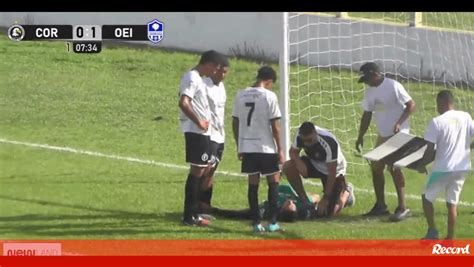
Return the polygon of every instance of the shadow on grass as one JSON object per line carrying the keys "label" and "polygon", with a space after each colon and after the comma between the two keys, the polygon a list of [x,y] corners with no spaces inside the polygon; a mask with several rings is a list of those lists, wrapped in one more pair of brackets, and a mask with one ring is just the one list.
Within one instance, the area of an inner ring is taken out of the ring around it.
{"label": "shadow on grass", "polygon": [[[76,209],[81,211],[92,212],[97,214],[69,214],[59,215],[37,214],[29,214],[17,216],[6,216],[0,217],[0,233],[14,236],[18,235],[23,236],[37,236],[55,238],[67,237],[98,236],[106,238],[119,238],[124,235],[128,236],[139,235],[172,235],[176,232],[176,237],[184,240],[189,233],[190,238],[196,238],[196,234],[202,234],[207,235],[211,240],[214,234],[218,239],[221,234],[231,234],[236,236],[236,238],[255,238],[255,234],[251,230],[250,224],[247,230],[243,230],[228,228],[220,226],[218,221],[206,228],[200,228],[181,225],[181,212],[169,212],[160,214],[150,213],[144,213],[111,209],[98,208],[77,204],[69,204],[37,199],[29,199],[0,195],[0,200],[8,200],[55,207],[60,207]],[[302,239],[303,237],[291,232],[284,232],[257,236],[262,239]]]}
{"label": "shadow on grass", "polygon": [[[9,180],[3,180],[0,184],[43,184],[41,185],[48,184],[104,184],[108,185],[127,184],[142,184],[159,185],[180,184],[184,185],[185,181],[183,180],[148,179],[144,180],[126,180],[128,179],[120,180],[115,179],[113,180],[107,180],[103,179],[97,180],[86,180],[82,181],[76,180],[52,179],[44,180],[38,179],[36,180],[28,178],[37,178],[37,175],[24,175],[20,176],[16,176],[0,177],[0,179],[4,178]],[[238,183],[239,180],[231,178],[220,178],[218,182],[221,183]],[[129,175],[122,175],[122,177],[134,177],[135,175],[131,174]],[[64,175],[56,175],[56,177],[61,177]],[[66,175],[72,175],[71,173]],[[48,177],[52,177],[49,174]],[[20,178],[21,180],[15,179]]]}

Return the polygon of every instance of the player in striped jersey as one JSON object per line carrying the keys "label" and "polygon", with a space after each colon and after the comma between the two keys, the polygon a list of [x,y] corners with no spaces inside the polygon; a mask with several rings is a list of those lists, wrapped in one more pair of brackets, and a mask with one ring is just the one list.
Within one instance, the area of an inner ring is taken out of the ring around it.
{"label": "player in striped jersey", "polygon": [[[347,164],[338,142],[335,136],[327,130],[316,126],[310,122],[304,122],[300,127],[294,142],[289,152],[290,156],[290,160],[286,162],[283,167],[283,171],[291,185],[295,190],[304,205],[310,205],[307,201],[308,197],[303,185],[301,177],[308,178],[320,178],[324,187],[323,191],[324,195],[318,204],[317,213],[319,217],[329,217],[337,214],[346,206],[351,206],[356,202],[353,194],[352,185],[347,183],[345,177]],[[301,149],[305,151],[306,156],[300,156]]]}

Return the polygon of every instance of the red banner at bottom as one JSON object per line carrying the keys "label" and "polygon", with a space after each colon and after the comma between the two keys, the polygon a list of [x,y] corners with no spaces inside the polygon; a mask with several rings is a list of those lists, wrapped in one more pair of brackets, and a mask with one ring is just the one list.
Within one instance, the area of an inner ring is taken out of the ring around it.
{"label": "red banner at bottom", "polygon": [[[453,241],[449,242],[443,241],[384,240],[383,241],[371,240],[344,241],[328,240],[9,240],[0,242],[3,251],[0,257],[0,267],[21,266],[154,266],[168,264],[178,265],[183,264],[202,264],[214,266],[243,265],[253,266],[257,264],[276,264],[280,266],[287,264],[293,265],[301,262],[313,264],[349,265],[380,266],[376,261],[381,261],[384,266],[448,266],[463,266],[474,267],[474,260],[471,245],[473,240]],[[193,256],[218,256],[216,257],[197,258]],[[292,257],[290,256],[321,256],[319,257]],[[253,257],[255,256],[276,256],[274,257]]]}
{"label": "red banner at bottom", "polygon": [[294,266],[298,264],[321,266],[361,266],[392,267],[421,266],[466,267],[472,267],[474,263],[474,257],[444,257],[422,256],[409,256],[405,257],[389,256],[385,257],[379,256],[349,256],[345,257],[333,256],[305,257],[278,256],[270,257],[263,257],[251,256],[247,257],[235,256],[234,257],[228,256],[202,257],[192,256],[188,257],[172,256],[96,256],[71,257],[63,256],[55,257],[51,256],[43,257],[6,257],[0,257],[0,266],[4,267],[31,266],[66,267],[83,266],[114,266],[118,267],[123,266],[138,266],[142,267],[147,266],[197,266],[237,266]]}
{"label": "red banner at bottom", "polygon": [[267,256],[271,255],[290,256],[322,256],[326,255],[333,256],[426,256],[437,255],[441,256],[456,255],[470,256],[472,252],[471,244],[474,240],[436,241],[404,240],[272,240],[9,240],[0,241],[3,251],[2,256],[131,256],[172,256],[176,255],[199,256]]}

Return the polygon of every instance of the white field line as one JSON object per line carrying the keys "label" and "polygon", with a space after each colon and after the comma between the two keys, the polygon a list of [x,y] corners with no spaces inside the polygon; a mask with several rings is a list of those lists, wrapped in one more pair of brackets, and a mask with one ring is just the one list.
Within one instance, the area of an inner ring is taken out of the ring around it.
{"label": "white field line", "polygon": [[[107,154],[91,151],[66,147],[53,146],[46,144],[41,144],[26,142],[10,140],[0,138],[0,143],[20,145],[31,147],[70,153],[86,155],[105,158],[145,164],[158,166],[167,168],[180,169],[187,170],[190,166],[173,164],[131,157]],[[243,177],[245,176],[240,173],[225,171],[217,171],[216,173],[229,176]],[[360,193],[370,194],[374,194],[374,191],[370,189],[360,188],[354,188],[354,190]],[[421,200],[421,195],[407,194],[406,198],[414,200]],[[321,182],[315,182],[308,180],[303,180],[308,184],[315,186],[321,186]],[[471,207],[474,207],[474,203],[460,201],[459,205]],[[393,192],[386,192],[387,195],[392,196],[397,196],[397,194]],[[440,202],[444,202],[441,198],[436,200]]]}

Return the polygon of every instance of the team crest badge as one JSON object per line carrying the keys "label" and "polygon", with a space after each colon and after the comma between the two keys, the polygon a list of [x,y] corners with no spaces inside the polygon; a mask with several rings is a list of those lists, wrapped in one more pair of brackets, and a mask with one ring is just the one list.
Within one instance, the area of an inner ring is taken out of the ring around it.
{"label": "team crest badge", "polygon": [[156,19],[153,20],[147,24],[147,35],[149,40],[154,43],[158,43],[163,39],[164,35],[164,23]]}

